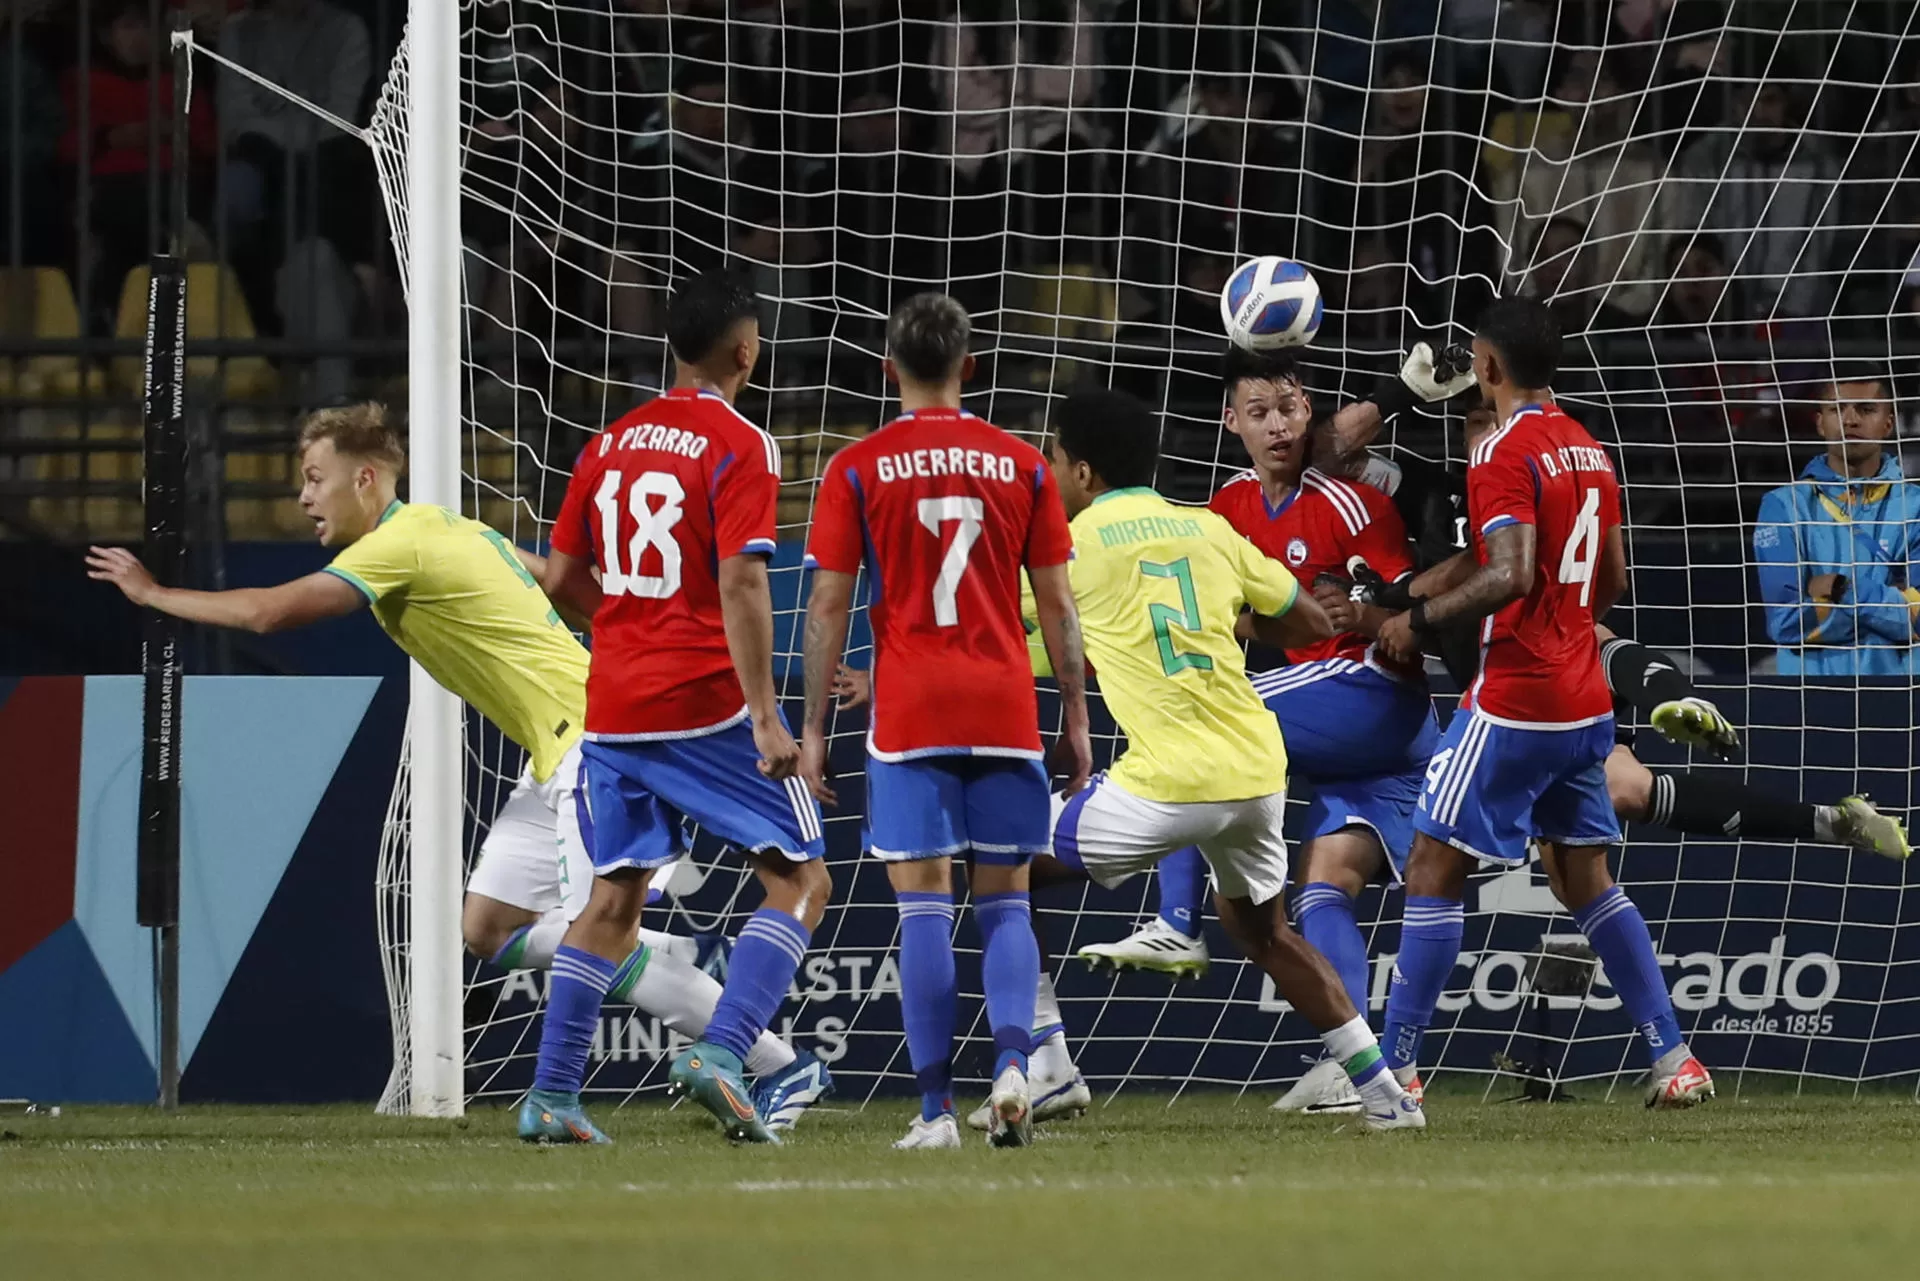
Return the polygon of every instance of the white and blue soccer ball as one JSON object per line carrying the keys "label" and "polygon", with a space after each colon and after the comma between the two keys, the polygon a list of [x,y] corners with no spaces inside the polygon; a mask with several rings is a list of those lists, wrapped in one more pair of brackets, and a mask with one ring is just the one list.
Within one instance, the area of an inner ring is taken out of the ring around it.
{"label": "white and blue soccer ball", "polygon": [[1301,263],[1279,256],[1263,256],[1242,263],[1231,275],[1221,293],[1221,319],[1231,343],[1249,351],[1266,351],[1304,345],[1312,341],[1322,323],[1324,308],[1320,290],[1311,272]]}

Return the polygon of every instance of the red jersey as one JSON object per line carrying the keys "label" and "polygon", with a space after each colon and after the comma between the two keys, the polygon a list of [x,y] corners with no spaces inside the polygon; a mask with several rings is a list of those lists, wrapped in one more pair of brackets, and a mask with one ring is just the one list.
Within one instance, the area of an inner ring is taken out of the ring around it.
{"label": "red jersey", "polygon": [[1050,469],[1038,450],[963,410],[941,409],[912,412],[835,455],[822,478],[809,543],[809,564],[848,574],[866,565],[871,576],[870,620],[874,637],[870,753],[881,761],[950,754],[1040,757],[1036,692],[1021,613],[1021,568],[1057,566],[1069,561],[1072,545],[1063,506]]}
{"label": "red jersey", "polygon": [[[1256,473],[1249,470],[1229,481],[1213,497],[1208,506],[1269,557],[1285,563],[1307,590],[1322,572],[1349,577],[1351,561],[1357,556],[1390,583],[1414,572],[1414,563],[1404,524],[1390,496],[1372,487],[1332,477],[1307,467],[1296,490],[1276,506],[1269,504]],[[1400,677],[1420,677],[1420,668],[1396,663],[1374,652],[1371,638],[1347,631],[1315,644],[1285,651],[1290,663],[1302,663],[1336,656],[1366,662]]]}
{"label": "red jersey", "polygon": [[1621,523],[1617,480],[1609,458],[1585,429],[1554,405],[1523,407],[1473,449],[1466,479],[1474,555],[1485,564],[1487,533],[1520,522],[1536,526],[1536,574],[1528,593],[1484,621],[1481,672],[1462,700],[1496,722],[1530,729],[1563,729],[1589,725],[1611,715],[1612,705],[1594,633],[1591,583],[1610,530]]}
{"label": "red jersey", "polygon": [[727,647],[720,603],[718,565],[730,556],[773,553],[780,464],[777,444],[716,393],[675,388],[629,412],[589,443],[579,458],[552,534],[553,548],[599,566],[603,598],[594,619],[585,729],[591,739],[633,741],[690,737],[728,727],[746,716],[745,697]]}

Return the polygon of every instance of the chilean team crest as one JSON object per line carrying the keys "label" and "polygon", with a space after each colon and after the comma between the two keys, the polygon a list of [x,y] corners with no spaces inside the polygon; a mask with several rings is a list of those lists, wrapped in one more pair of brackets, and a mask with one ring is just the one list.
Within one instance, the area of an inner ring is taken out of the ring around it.
{"label": "chilean team crest", "polygon": [[1285,548],[1285,559],[1290,566],[1299,567],[1306,562],[1308,555],[1308,548],[1304,540],[1298,537],[1293,537],[1288,542]]}

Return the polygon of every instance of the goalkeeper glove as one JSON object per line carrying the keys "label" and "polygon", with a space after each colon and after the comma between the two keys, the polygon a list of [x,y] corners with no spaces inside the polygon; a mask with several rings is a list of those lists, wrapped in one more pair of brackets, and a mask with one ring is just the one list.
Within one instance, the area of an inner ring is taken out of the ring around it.
{"label": "goalkeeper glove", "polygon": [[1429,403],[1448,399],[1463,392],[1474,383],[1470,348],[1457,344],[1445,347],[1437,357],[1430,346],[1423,340],[1412,347],[1397,374],[1383,379],[1369,398],[1376,406],[1383,420],[1420,402]]}

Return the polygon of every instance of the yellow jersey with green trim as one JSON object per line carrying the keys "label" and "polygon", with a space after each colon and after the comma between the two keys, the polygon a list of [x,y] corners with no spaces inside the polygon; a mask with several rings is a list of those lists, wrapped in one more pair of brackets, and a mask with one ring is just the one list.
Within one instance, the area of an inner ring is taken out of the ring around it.
{"label": "yellow jersey with green trim", "polygon": [[545,782],[582,731],[589,654],[555,613],[543,591],[502,535],[485,525],[438,506],[394,502],[376,528],[340,552],[326,569],[364,593],[381,628],[440,684],[473,706],[529,754],[534,777]]}
{"label": "yellow jersey with green trim", "polygon": [[1108,776],[1135,796],[1171,804],[1249,799],[1285,790],[1287,759],[1277,720],[1250,685],[1235,627],[1244,605],[1270,617],[1285,614],[1297,598],[1298,582],[1283,565],[1266,557],[1218,515],[1206,509],[1174,505],[1149,488],[1106,491],[1071,521],[1075,556],[1068,566],[1086,650],[1107,707],[1126,734],[1128,747]]}

